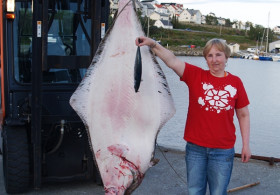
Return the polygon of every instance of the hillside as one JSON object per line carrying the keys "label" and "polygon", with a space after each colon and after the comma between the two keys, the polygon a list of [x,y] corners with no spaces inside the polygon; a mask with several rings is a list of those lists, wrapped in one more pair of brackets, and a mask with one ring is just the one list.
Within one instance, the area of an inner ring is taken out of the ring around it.
{"label": "hillside", "polygon": [[180,50],[183,48],[180,46],[194,45],[198,48],[203,48],[208,40],[214,38],[218,38],[225,39],[229,43],[238,43],[240,46],[240,50],[245,50],[249,47],[255,47],[257,43],[256,41],[250,39],[245,30],[241,30],[224,27],[207,25],[184,24],[184,29],[175,29],[171,30],[167,29],[159,29],[155,27],[150,27],[150,37],[160,41],[163,46],[168,46],[174,50]]}

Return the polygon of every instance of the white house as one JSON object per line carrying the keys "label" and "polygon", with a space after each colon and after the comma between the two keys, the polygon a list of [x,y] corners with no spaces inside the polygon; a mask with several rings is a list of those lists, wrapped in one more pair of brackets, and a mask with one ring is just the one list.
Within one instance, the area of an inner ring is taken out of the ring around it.
{"label": "white house", "polygon": [[142,10],[142,16],[149,16],[155,11],[155,7],[149,2],[142,2],[144,1],[141,2],[143,7]]}
{"label": "white house", "polygon": [[218,24],[224,26],[225,26],[226,22],[227,21],[223,18],[219,17],[218,19],[217,17]]}
{"label": "white house", "polygon": [[234,28],[242,30],[250,30],[250,29],[249,25],[247,28],[246,25],[246,24],[241,21],[234,21],[233,26],[232,24],[232,28]]}
{"label": "white house", "polygon": [[171,16],[169,14],[161,13],[160,14],[160,18],[163,20],[169,20],[169,16]]}
{"label": "white house", "polygon": [[180,6],[177,7],[176,5],[171,5],[167,6],[167,8],[169,11],[171,15],[172,16],[179,15],[183,10],[184,9]]}
{"label": "white house", "polygon": [[159,28],[169,29],[173,29],[173,26],[171,22],[170,21],[162,20],[157,20],[154,25],[155,26]]}
{"label": "white house", "polygon": [[161,18],[159,13],[155,12],[153,12],[152,14],[151,12],[150,19],[153,20],[160,20]]}
{"label": "white house", "polygon": [[169,20],[169,15],[167,14],[154,12],[150,15],[150,19],[155,20]]}
{"label": "white house", "polygon": [[179,14],[184,10],[182,6],[180,5],[182,4],[176,4],[176,14]]}
{"label": "white house", "polygon": [[238,28],[238,23],[234,23],[232,24],[232,28],[238,29],[236,28]]}
{"label": "white house", "polygon": [[277,34],[280,34],[280,26],[277,26],[273,28],[273,32]]}
{"label": "white house", "polygon": [[203,15],[201,17],[201,24],[206,24],[206,17],[207,16]]}
{"label": "white house", "polygon": [[191,9],[187,9],[190,13],[192,17],[192,19],[191,19],[193,23],[197,24],[201,24],[201,20],[202,16],[201,12],[198,10]]}
{"label": "white house", "polygon": [[178,20],[181,22],[189,22],[199,24],[201,24],[202,18],[201,12],[199,10],[189,9],[184,9],[180,14],[178,17]]}
{"label": "white house", "polygon": [[240,45],[236,43],[232,43],[228,44],[228,45],[231,51],[231,53],[235,53],[239,52]]}
{"label": "white house", "polygon": [[172,5],[168,5],[170,6],[167,6],[167,8],[169,11],[169,12],[171,15],[172,16],[176,15],[176,7]]}
{"label": "white house", "polygon": [[167,9],[165,5],[157,4],[155,4],[154,7],[155,7],[155,11],[159,13],[168,14],[170,14],[168,9]]}
{"label": "white house", "polygon": [[178,19],[179,22],[191,22],[191,15],[189,11],[185,9],[185,10],[182,11],[179,16]]}
{"label": "white house", "polygon": [[275,49],[276,51],[276,53],[280,51],[280,40],[276,41],[269,43],[269,51],[271,51]]}

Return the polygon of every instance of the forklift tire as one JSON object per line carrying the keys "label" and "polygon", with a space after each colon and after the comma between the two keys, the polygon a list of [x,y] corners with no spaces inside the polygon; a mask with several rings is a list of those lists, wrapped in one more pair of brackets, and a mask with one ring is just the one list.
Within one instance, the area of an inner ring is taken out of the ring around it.
{"label": "forklift tire", "polygon": [[28,141],[26,129],[24,127],[16,126],[10,127],[12,126],[4,126],[3,131],[3,165],[4,181],[6,192],[10,194],[26,192],[29,188],[30,182],[30,163],[29,156]]}

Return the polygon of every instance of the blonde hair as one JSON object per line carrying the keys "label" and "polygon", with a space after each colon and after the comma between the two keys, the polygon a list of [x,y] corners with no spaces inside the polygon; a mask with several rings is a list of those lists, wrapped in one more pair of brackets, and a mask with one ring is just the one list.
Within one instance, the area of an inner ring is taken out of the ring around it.
{"label": "blonde hair", "polygon": [[203,50],[203,55],[206,60],[206,57],[213,46],[214,46],[220,51],[225,53],[226,58],[229,58],[231,53],[231,51],[227,44],[226,45],[226,41],[221,39],[214,38],[214,39],[209,40],[206,44]]}

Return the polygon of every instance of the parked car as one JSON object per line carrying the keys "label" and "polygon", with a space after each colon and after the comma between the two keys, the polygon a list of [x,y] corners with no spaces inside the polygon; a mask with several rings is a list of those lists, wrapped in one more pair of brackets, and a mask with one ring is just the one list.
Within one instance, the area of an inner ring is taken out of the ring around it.
{"label": "parked car", "polygon": [[254,53],[258,50],[255,48],[247,48],[247,51],[253,53]]}

